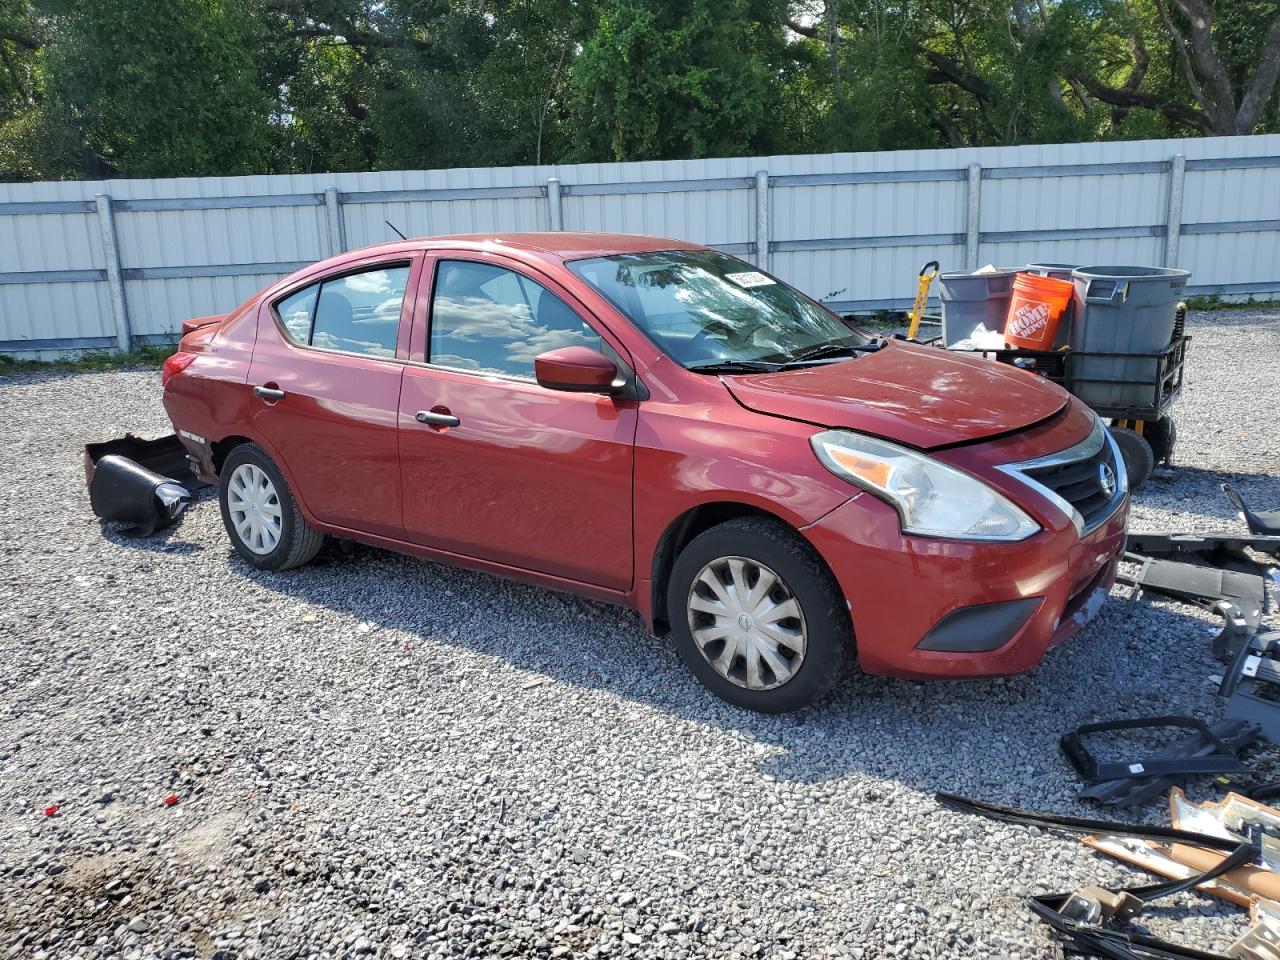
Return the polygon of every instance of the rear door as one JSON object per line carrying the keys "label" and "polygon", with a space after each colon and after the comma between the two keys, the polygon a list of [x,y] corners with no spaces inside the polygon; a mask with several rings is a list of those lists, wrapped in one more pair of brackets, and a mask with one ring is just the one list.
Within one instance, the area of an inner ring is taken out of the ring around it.
{"label": "rear door", "polygon": [[412,300],[423,256],[418,254],[387,260],[365,261],[292,289],[263,308],[249,378],[253,426],[279,457],[301,500],[319,521],[397,539],[404,535],[396,432],[401,380],[407,354]]}
{"label": "rear door", "polygon": [[[538,386],[533,375],[534,355],[558,347],[579,344],[599,349],[626,363],[620,347],[568,291],[545,276],[533,276],[516,263],[492,256],[439,254],[432,279],[425,270],[420,300],[430,298],[429,336],[414,336],[413,363],[406,368],[399,413],[405,525],[409,539],[438,549],[611,589],[627,589],[632,581],[632,472],[638,403],[602,395],[559,392]],[[456,425],[419,422],[419,412],[456,418]]]}

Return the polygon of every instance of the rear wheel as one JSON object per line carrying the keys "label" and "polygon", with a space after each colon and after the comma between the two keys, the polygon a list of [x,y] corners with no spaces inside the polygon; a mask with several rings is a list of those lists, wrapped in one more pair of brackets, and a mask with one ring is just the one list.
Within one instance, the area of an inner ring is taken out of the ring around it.
{"label": "rear wheel", "polygon": [[692,673],[716,694],[737,706],[768,713],[792,711],[817,701],[829,691],[842,672],[853,637],[846,605],[832,576],[809,544],[780,522],[763,518],[745,518],[725,522],[699,535],[679,554],[668,585],[668,615],[681,657]]}
{"label": "rear wheel", "polygon": [[233,545],[239,555],[255,567],[266,570],[282,570],[302,565],[311,560],[323,544],[324,534],[308,526],[280,470],[261,447],[252,442],[235,447],[224,461],[220,474],[219,495],[223,521]]}
{"label": "rear wheel", "polygon": [[1167,464],[1171,462],[1176,442],[1177,435],[1175,421],[1170,417],[1166,416],[1145,424],[1142,435],[1152,449],[1154,459],[1157,464]]}
{"label": "rear wheel", "polygon": [[1152,448],[1144,438],[1135,431],[1126,427],[1111,427],[1110,431],[1120,450],[1124,461],[1130,489],[1135,490],[1141,487],[1150,477],[1154,469],[1155,457]]}

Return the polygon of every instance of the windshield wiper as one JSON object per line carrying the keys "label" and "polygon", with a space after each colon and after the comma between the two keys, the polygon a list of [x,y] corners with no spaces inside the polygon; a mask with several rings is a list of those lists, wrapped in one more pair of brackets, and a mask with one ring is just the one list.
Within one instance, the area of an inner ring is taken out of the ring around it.
{"label": "windshield wiper", "polygon": [[780,364],[754,360],[732,359],[725,359],[689,365],[685,368],[693,372],[713,374],[718,373],[735,373],[772,372],[780,369]]}
{"label": "windshield wiper", "polygon": [[798,354],[780,366],[779,369],[788,369],[821,360],[854,356],[866,353],[876,352],[884,346],[885,342],[883,338],[877,338],[868,343],[857,344],[827,343]]}

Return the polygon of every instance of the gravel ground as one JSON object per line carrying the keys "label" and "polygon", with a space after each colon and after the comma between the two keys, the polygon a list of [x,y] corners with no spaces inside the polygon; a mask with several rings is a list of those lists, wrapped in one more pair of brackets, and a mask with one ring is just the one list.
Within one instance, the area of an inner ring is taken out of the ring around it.
{"label": "gravel ground", "polygon": [[[1068,839],[940,811],[931,796],[938,788],[1041,810],[1090,815],[1055,748],[1061,731],[1090,719],[1190,711],[1213,718],[1221,711],[1207,678],[1220,669],[1208,654],[1211,620],[1184,605],[1112,601],[1089,630],[1029,675],[999,681],[914,683],[851,675],[828,703],[800,715],[772,719],[738,711],[710,697],[682,669],[669,642],[648,636],[633,613],[371,549],[327,547],[313,566],[285,574],[259,574],[233,557],[213,500],[199,502],[178,527],[139,542],[103,531],[87,509],[79,445],[125,431],[166,432],[156,372],[33,376],[0,381],[0,558],[0,955],[29,957],[564,956],[1044,957],[1057,951],[1022,902],[1028,893],[1147,881]],[[1215,484],[1230,477],[1252,501],[1280,505],[1280,314],[1239,311],[1192,317],[1191,377],[1178,412],[1181,467],[1156,477],[1136,500],[1134,528],[1239,529]],[[1146,920],[1160,933],[1219,950],[1245,928],[1244,911],[1187,896]],[[1159,802],[1132,815],[1165,823]]]}

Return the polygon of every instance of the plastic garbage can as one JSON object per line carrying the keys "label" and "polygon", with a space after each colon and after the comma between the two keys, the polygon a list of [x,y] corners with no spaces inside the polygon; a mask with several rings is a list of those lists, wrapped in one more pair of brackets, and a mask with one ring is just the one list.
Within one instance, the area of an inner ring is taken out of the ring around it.
{"label": "plastic garbage can", "polygon": [[1012,291],[1013,278],[1018,271],[1009,269],[983,273],[943,273],[938,277],[942,314],[942,333],[944,345],[949,346],[968,337],[980,324],[993,331],[1003,330]]}
{"label": "plastic garbage can", "polygon": [[[1128,266],[1081,266],[1072,272],[1074,313],[1071,346],[1082,353],[1155,354],[1167,348],[1173,336],[1177,303],[1182,297],[1191,272],[1182,269]],[[1072,378],[1078,378],[1074,391],[1087,403],[1096,406],[1147,406],[1153,401],[1157,364],[1151,359],[1127,359],[1123,357],[1078,358]]]}
{"label": "plastic garbage can", "polygon": [[1060,280],[1071,282],[1073,271],[1078,268],[1079,264],[1039,263],[1031,263],[1024,268],[1024,272],[1050,277]]}

